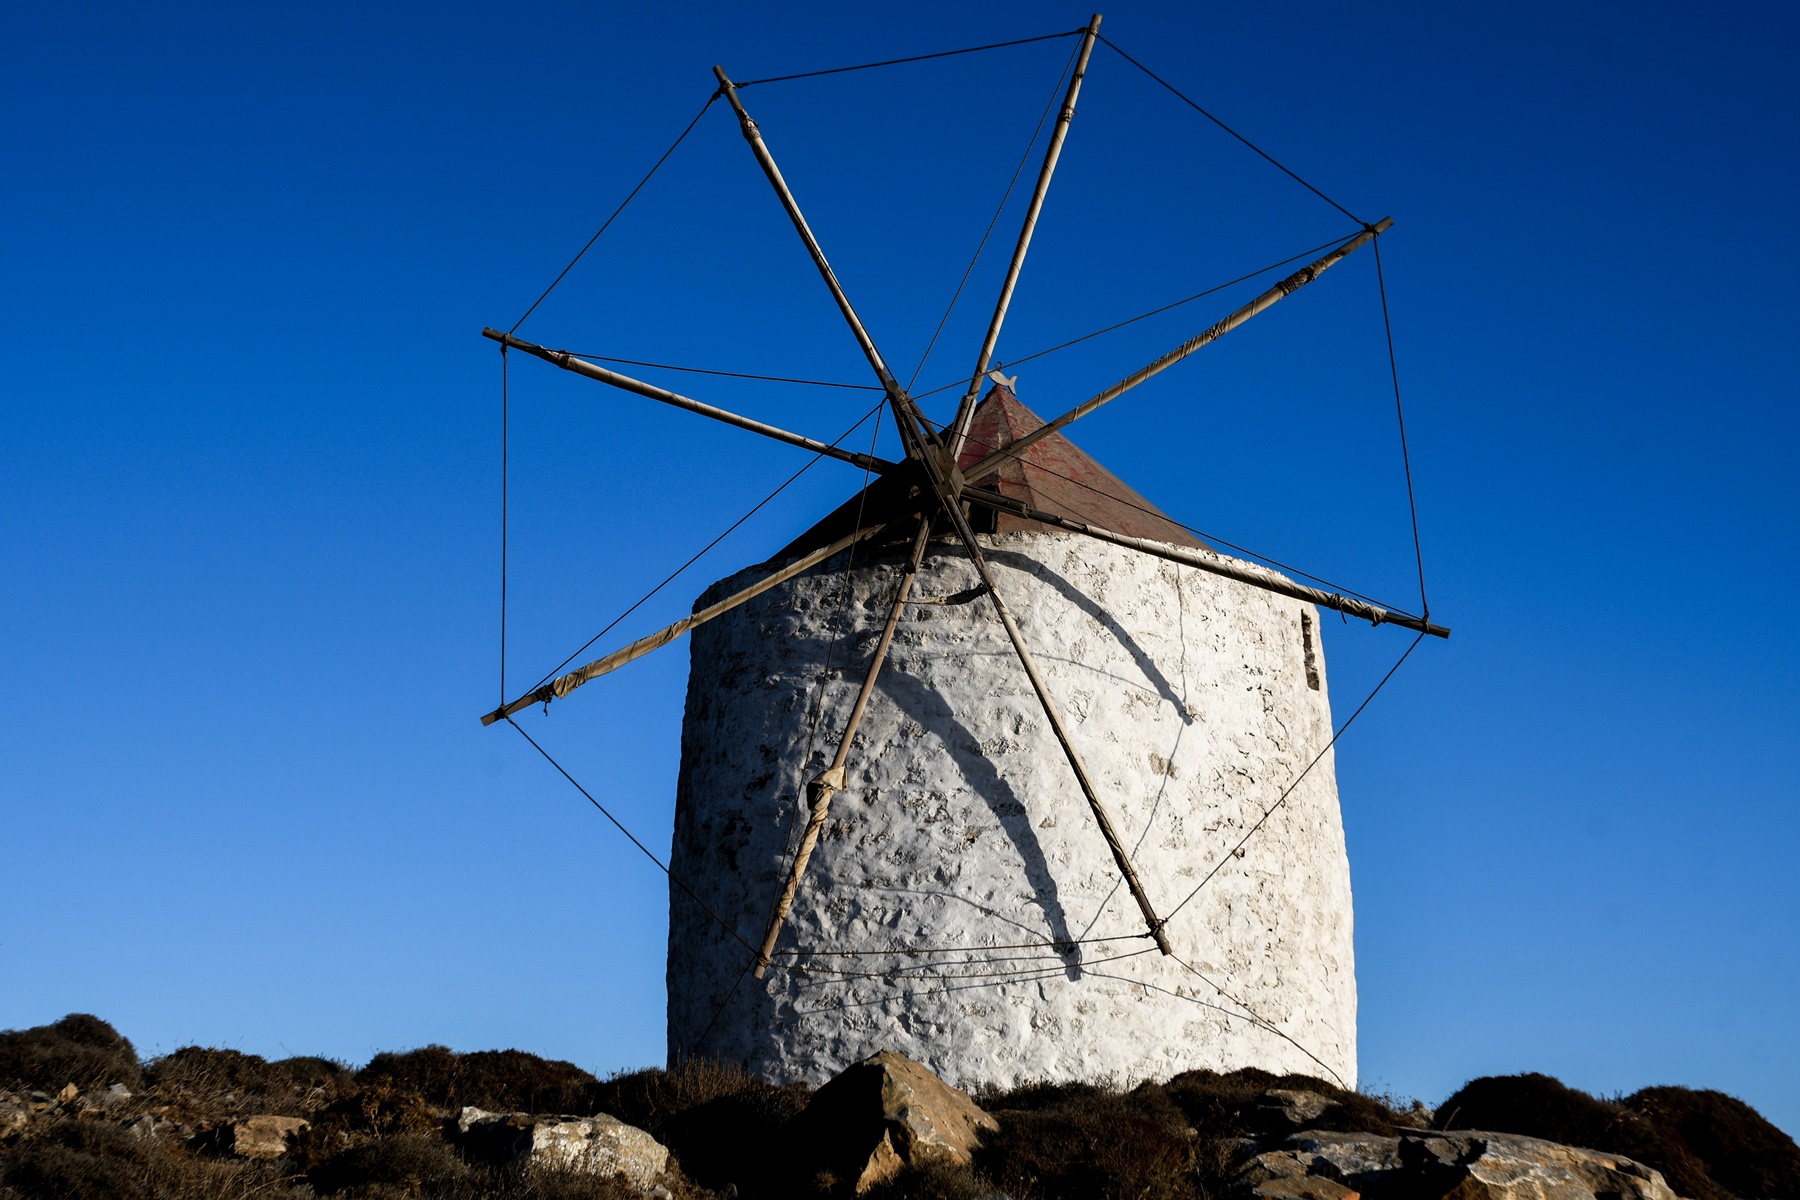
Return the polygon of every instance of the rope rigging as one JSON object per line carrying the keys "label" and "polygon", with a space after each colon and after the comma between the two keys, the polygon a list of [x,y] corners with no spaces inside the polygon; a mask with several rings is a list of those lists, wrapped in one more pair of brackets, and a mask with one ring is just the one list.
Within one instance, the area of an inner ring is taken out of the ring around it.
{"label": "rope rigging", "polygon": [[[1166,312],[1312,256],[1341,242],[1342,237],[1329,240],[1314,247],[1231,280],[1215,285],[1197,293],[1045,349],[1001,363],[995,363],[993,369],[1010,368],[1041,358]],[[923,399],[950,389],[965,386],[965,381],[959,379],[916,395],[914,399]]]}
{"label": "rope rigging", "polygon": [[[719,534],[538,680],[531,690],[543,685],[631,614],[661,591],[728,536],[776,498],[823,458],[822,454],[815,455],[748,511]],[[885,399],[866,412],[853,426],[829,444],[835,447],[879,413],[886,403]]]}
{"label": "rope rigging", "polygon": [[681,372],[759,381],[764,381],[852,390],[882,392],[880,386],[729,371],[677,365],[601,355],[578,351],[569,351],[578,357],[600,361]]}
{"label": "rope rigging", "polygon": [[1079,46],[1069,57],[1051,92],[1042,114],[994,213],[907,385],[909,392],[928,361],[994,230],[1041,135],[1045,123],[1054,109],[1063,84],[1079,53]]}
{"label": "rope rigging", "polygon": [[735,84],[739,89],[769,83],[805,79],[896,65],[918,62],[1075,36],[1085,33],[1086,26],[1071,30],[954,50],[938,52],[854,65],[738,82]]}
{"label": "rope rigging", "polygon": [[1158,75],[1103,35],[1099,35],[1097,39],[1183,102],[1299,184],[1363,228],[1372,228],[1368,223],[1267,153],[1254,143]]}

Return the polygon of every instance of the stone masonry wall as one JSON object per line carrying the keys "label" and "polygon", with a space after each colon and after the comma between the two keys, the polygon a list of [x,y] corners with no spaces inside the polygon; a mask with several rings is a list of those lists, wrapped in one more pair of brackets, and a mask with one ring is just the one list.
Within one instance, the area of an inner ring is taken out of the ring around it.
{"label": "stone masonry wall", "polygon": [[[1331,737],[1318,619],[1310,606],[1142,554],[1057,532],[984,536],[1001,587],[1034,650],[1158,911],[1166,917],[1215,868],[1209,883],[1168,923],[1176,957],[1158,955],[985,595],[957,605],[910,605],[850,760],[847,790],[838,796],[766,978],[746,974],[751,953],[673,886],[668,968],[670,1053],[743,1061],[769,1078],[820,1081],[884,1046],[899,1050],[959,1084],[1166,1077],[1184,1069],[1255,1067],[1325,1076],[1356,1086],[1355,994],[1350,879],[1329,752],[1241,849],[1235,847]],[[805,783],[828,763],[896,585],[901,551],[862,552],[846,580],[843,555],[694,631],[671,867],[751,947],[758,944],[804,817]],[[934,543],[913,595],[945,598],[976,586],[976,575],[954,540]],[[749,583],[755,569],[714,585],[702,603]]]}

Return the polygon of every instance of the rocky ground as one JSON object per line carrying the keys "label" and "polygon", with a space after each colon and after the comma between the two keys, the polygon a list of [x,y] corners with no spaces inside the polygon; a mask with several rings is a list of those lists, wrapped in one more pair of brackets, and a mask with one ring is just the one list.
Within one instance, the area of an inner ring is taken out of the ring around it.
{"label": "rocky ground", "polygon": [[705,1062],[598,1079],[574,1066],[511,1050],[458,1055],[440,1047],[378,1056],[359,1070],[316,1057],[270,1061],[233,1051],[190,1047],[145,1063],[105,1021],[75,1014],[47,1027],[0,1033],[0,1200],[116,1198],[151,1200],[324,1197],[371,1200],[611,1200],[855,1196],[878,1200],[1053,1200],[1674,1200],[1800,1200],[1800,1147],[1742,1103],[1716,1092],[1661,1087],[1616,1100],[1597,1099],[1536,1074],[1474,1080],[1434,1110],[1351,1093],[1309,1077],[1196,1072],[1133,1087],[1045,1085],[967,1096],[901,1055],[883,1051],[817,1089],[771,1086],[733,1068]]}

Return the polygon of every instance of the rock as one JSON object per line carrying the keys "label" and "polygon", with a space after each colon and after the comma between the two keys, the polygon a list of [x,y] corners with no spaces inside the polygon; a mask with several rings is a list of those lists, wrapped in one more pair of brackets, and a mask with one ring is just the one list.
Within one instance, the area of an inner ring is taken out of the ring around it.
{"label": "rock", "polygon": [[153,1139],[157,1132],[157,1122],[155,1117],[146,1114],[131,1121],[123,1122],[122,1127],[134,1140],[145,1141]]}
{"label": "rock", "polygon": [[66,1105],[74,1101],[80,1094],[79,1089],[72,1082],[67,1084],[57,1093],[55,1098],[57,1103]]}
{"label": "rock", "polygon": [[858,1194],[897,1175],[903,1168],[931,1162],[968,1165],[984,1134],[998,1130],[998,1123],[963,1092],[948,1085],[924,1066],[892,1050],[884,1050],[848,1068],[820,1088],[790,1125],[796,1160],[814,1164],[840,1182],[849,1183]]}
{"label": "rock", "polygon": [[33,1104],[26,1097],[8,1093],[0,1093],[0,1145],[9,1144],[23,1134],[32,1123],[34,1114]]}
{"label": "rock", "polygon": [[1442,1193],[1449,1200],[1605,1200],[1676,1200],[1660,1173],[1623,1156],[1561,1145],[1519,1135],[1458,1131],[1402,1136],[1400,1151],[1402,1168],[1426,1181],[1449,1183]]}
{"label": "rock", "polygon": [[1357,1195],[1388,1200],[1677,1200],[1658,1172],[1621,1156],[1571,1147],[1517,1135],[1460,1131],[1403,1133],[1400,1137],[1309,1131],[1287,1137],[1280,1148],[1252,1156],[1234,1178],[1233,1194],[1248,1200],[1348,1200]]}
{"label": "rock", "polygon": [[219,1131],[218,1144],[222,1150],[239,1157],[262,1159],[280,1158],[288,1152],[290,1140],[307,1130],[311,1124],[302,1118],[272,1115],[255,1115],[230,1122]]}
{"label": "rock", "polygon": [[459,1142],[472,1156],[502,1166],[525,1160],[605,1176],[622,1175],[640,1194],[655,1195],[657,1178],[667,1169],[669,1150],[648,1133],[605,1114],[585,1118],[492,1113],[466,1106],[456,1120]]}
{"label": "rock", "polygon": [[80,1095],[75,1103],[78,1111],[83,1113],[95,1109],[110,1109],[131,1098],[133,1093],[121,1084],[114,1084],[103,1090],[96,1090]]}
{"label": "rock", "polygon": [[1284,1144],[1293,1147],[1305,1163],[1308,1173],[1333,1180],[1364,1192],[1387,1177],[1383,1174],[1400,1169],[1399,1138],[1357,1133],[1310,1131],[1289,1137]]}
{"label": "rock", "polygon": [[1409,1108],[1402,1115],[1402,1123],[1410,1124],[1421,1130],[1428,1130],[1432,1128],[1435,1122],[1436,1110],[1426,1105],[1416,1098],[1411,1101]]}
{"label": "rock", "polygon": [[1258,1102],[1258,1116],[1270,1127],[1285,1126],[1290,1129],[1305,1129],[1335,1103],[1325,1096],[1310,1091],[1279,1089],[1272,1089],[1263,1093]]}

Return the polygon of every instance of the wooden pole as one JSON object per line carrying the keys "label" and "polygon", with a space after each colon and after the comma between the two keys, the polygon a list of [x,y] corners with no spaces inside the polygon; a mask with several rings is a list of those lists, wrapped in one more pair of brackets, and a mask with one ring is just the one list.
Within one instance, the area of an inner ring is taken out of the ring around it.
{"label": "wooden pole", "polygon": [[951,427],[948,458],[953,465],[959,457],[983,379],[987,372],[1068,131],[1074,115],[1076,103],[1102,19],[1100,14],[1093,14],[1083,37],[1065,99],[1046,150],[1045,156],[1011,261],[966,394],[961,401]]}
{"label": "wooden pole", "polygon": [[989,455],[962,474],[969,482],[977,482],[1006,459],[1021,457],[1030,446],[1090,413],[1219,338],[1317,278],[1323,272],[1391,227],[1393,219],[1385,218],[1320,259],[1289,276],[1264,293],[1177,348],[1047,424],[1020,437],[1008,446]]}
{"label": "wooden pole", "polygon": [[1396,612],[1368,602],[1300,584],[1256,564],[1228,558],[1208,551],[1196,550],[1117,533],[1039,509],[986,489],[968,486],[962,491],[963,498],[993,509],[1094,538],[1248,584],[1255,587],[1364,619],[1375,625],[1389,624],[1448,639],[1451,629],[1408,614]]}
{"label": "wooden pole", "polygon": [[[1163,954],[1172,954],[1162,919],[1158,917],[1053,699],[1018,626],[994,582],[991,570],[959,501],[952,490],[943,467],[932,454],[922,456],[923,467],[944,513],[948,516],[990,599],[1039,701],[1130,892],[1140,908],[1150,934]],[[904,422],[917,420],[916,407],[896,406],[896,416]]]}
{"label": "wooden pole", "polygon": [[875,536],[891,526],[869,526],[845,536],[790,563],[748,587],[662,629],[557,678],[482,717],[482,725],[489,725],[535,703],[546,703],[562,697],[595,678],[608,673],[667,644],[693,628],[717,617],[840,552],[853,544]]}
{"label": "wooden pole", "polygon": [[713,68],[721,90],[736,114],[744,137],[784,208],[884,389],[892,390],[897,384],[886,363],[851,304],[772,156],[755,120],[751,118],[742,102],[735,84],[730,80],[721,65]]}
{"label": "wooden pole", "polygon": [[891,472],[897,464],[845,449],[724,410],[630,377],[559,350],[548,349],[491,328],[485,328],[482,336],[540,358],[564,369],[626,391],[707,417],[879,473]]}
{"label": "wooden pole", "polygon": [[802,877],[825,824],[833,796],[845,788],[845,770],[849,752],[869,702],[927,548],[932,523],[929,518],[923,518],[899,584],[895,598],[831,765],[811,782],[808,788],[809,819],[755,961],[754,976],[761,980],[769,964],[776,941],[788,915]]}

